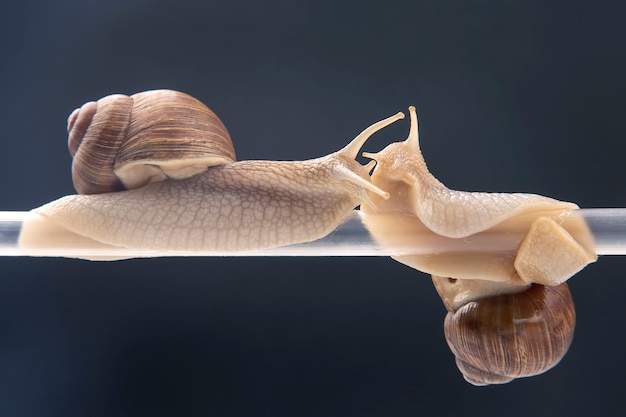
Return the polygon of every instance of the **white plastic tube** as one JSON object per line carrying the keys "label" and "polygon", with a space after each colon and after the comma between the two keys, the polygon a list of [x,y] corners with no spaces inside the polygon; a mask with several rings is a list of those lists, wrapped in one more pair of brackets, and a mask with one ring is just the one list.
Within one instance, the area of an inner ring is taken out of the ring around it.
{"label": "white plastic tube", "polygon": [[[362,221],[364,214],[355,210],[334,232],[321,239],[311,242],[261,250],[238,252],[197,252],[155,251],[131,249],[106,245],[70,234],[42,231],[41,240],[42,244],[35,248],[20,247],[19,238],[23,223],[34,215],[29,212],[0,212],[0,256],[29,256],[107,258],[158,257],[167,256],[386,256],[402,254],[419,254],[440,253],[446,250],[440,242],[434,247],[431,239],[421,239],[417,235],[414,244],[409,247],[398,248],[382,247],[374,241]],[[598,255],[626,255],[626,209],[620,208],[611,209],[587,209],[575,210],[576,214],[584,218],[595,240],[595,250]],[[443,241],[444,246],[449,243],[450,251],[457,252],[503,249],[503,242],[517,242],[513,237],[506,235],[501,236],[494,234],[476,239],[451,239]]]}

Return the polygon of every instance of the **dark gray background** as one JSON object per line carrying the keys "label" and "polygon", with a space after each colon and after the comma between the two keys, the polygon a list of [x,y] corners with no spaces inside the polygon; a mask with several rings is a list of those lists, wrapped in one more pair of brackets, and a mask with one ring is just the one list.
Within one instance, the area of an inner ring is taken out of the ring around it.
{"label": "dark gray background", "polygon": [[[534,192],[592,207],[626,207],[624,162],[626,64],[624,12],[618,2],[388,1],[375,6],[361,2],[277,1],[251,2],[97,1],[3,2],[0,30],[2,150],[0,154],[1,210],[25,210],[72,192],[64,122],[69,112],[84,102],[115,92],[130,93],[153,88],[178,88],[203,100],[222,117],[235,141],[239,159],[305,159],[335,151],[366,126],[413,103],[418,108],[423,149],[432,172],[450,187],[467,190]],[[579,316],[574,344],[561,364],[547,374],[498,387],[475,388],[462,381],[441,333],[445,310],[425,275],[387,259],[163,259],[100,263],[59,259],[0,259],[0,416],[128,416],[265,415],[270,416],[549,415],[621,415],[626,366],[624,257],[604,257],[570,281]],[[368,151],[404,137],[409,124],[401,122],[369,141]]]}

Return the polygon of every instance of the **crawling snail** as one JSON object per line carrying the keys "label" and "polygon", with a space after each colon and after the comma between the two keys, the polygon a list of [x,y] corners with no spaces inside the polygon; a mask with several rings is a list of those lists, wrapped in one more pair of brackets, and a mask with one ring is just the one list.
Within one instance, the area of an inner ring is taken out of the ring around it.
{"label": "crawling snail", "polygon": [[370,126],[342,149],[324,157],[303,161],[266,161],[256,160],[235,162],[235,152],[227,130],[217,116],[202,103],[186,94],[169,90],[153,90],[129,96],[114,95],[86,104],[72,113],[68,120],[69,148],[73,158],[73,182],[79,194],[64,197],[34,210],[37,214],[74,233],[110,245],[145,249],[168,250],[241,251],[266,248],[315,240],[333,231],[351,210],[361,203],[371,203],[367,190],[385,199],[389,194],[371,183],[369,175],[372,166],[363,166],[355,160],[360,147],[373,133],[402,118],[403,114],[399,113]]}

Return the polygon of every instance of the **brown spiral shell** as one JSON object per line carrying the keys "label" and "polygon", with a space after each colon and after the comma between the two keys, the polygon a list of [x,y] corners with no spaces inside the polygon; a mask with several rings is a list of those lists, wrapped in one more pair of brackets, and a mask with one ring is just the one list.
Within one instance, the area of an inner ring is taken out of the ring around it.
{"label": "brown spiral shell", "polygon": [[227,129],[217,116],[201,102],[186,94],[171,90],[152,90],[128,96],[118,94],[107,96],[95,102],[89,102],[73,112],[68,119],[68,148],[73,158],[72,175],[74,186],[79,194],[95,194],[138,188],[148,183],[170,178],[179,179],[198,174],[210,166],[235,162],[235,151]]}
{"label": "brown spiral shell", "polygon": [[575,323],[575,311],[573,301],[566,283],[553,287],[533,284],[527,290],[514,294],[504,294],[470,302],[456,310],[447,314],[444,324],[445,337],[451,350],[455,356],[457,365],[466,380],[475,385],[482,385],[506,383],[516,378],[531,376],[543,373],[557,364],[567,352],[573,338]]}

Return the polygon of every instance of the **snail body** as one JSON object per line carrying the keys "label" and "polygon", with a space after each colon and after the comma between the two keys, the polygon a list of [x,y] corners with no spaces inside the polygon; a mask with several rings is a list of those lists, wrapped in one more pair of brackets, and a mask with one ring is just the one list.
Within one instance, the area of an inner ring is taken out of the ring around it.
{"label": "snail body", "polygon": [[[444,324],[445,338],[456,359],[457,366],[467,381],[475,385],[503,384],[518,378],[540,374],[556,365],[566,353],[572,341],[575,324],[574,304],[565,281],[589,263],[596,260],[591,235],[583,219],[571,213],[578,205],[534,194],[469,192],[448,189],[429,172],[420,149],[415,108],[410,107],[411,127],[407,140],[393,143],[377,153],[363,153],[376,162],[371,182],[390,193],[388,200],[371,195],[375,207],[363,205],[364,221],[376,240],[384,246],[410,248],[415,239],[426,239],[432,249],[432,253],[392,256],[398,261],[432,276],[435,287],[448,311]],[[491,241],[490,250],[472,251],[472,243]],[[507,237],[498,241],[498,235]]]}
{"label": "snail body", "polygon": [[484,282],[479,289],[474,282],[467,285],[469,280],[458,280],[433,276],[433,281],[448,310],[444,323],[444,333],[448,345],[455,357],[457,366],[467,381],[474,385],[485,385],[506,383],[518,378],[534,376],[543,373],[558,364],[568,350],[573,338],[575,325],[575,310],[571,294],[566,283],[555,286],[546,286],[535,284],[522,288],[494,286],[492,282]]}
{"label": "snail body", "polygon": [[369,173],[371,166],[363,166],[355,160],[359,150],[370,135],[404,116],[399,113],[370,126],[342,149],[324,157],[303,161],[234,161],[235,153],[225,127],[206,106],[185,94],[168,90],[156,90],[129,97],[120,95],[108,96],[94,104],[89,103],[71,115],[68,123],[70,152],[74,155],[73,176],[78,194],[64,197],[33,210],[39,215],[72,232],[105,244],[143,249],[192,251],[247,251],[315,240],[331,232],[353,208],[362,203],[372,204],[368,191],[386,199],[387,193],[371,183]]}
{"label": "snail body", "polygon": [[[396,247],[410,246],[410,240],[427,231],[433,241],[441,241],[443,246],[459,246],[458,241],[471,242],[473,238],[496,231],[507,234],[519,234],[522,238],[511,248],[499,248],[489,253],[434,253],[426,255],[405,255],[393,257],[399,261],[428,274],[466,279],[484,279],[522,285],[533,283],[556,285],[564,281],[597,258],[593,250],[593,240],[584,221],[571,213],[578,205],[534,194],[470,192],[449,189],[429,172],[419,146],[417,116],[414,107],[410,107],[411,127],[406,141],[392,143],[378,153],[363,153],[377,163],[372,175],[372,183],[390,193],[387,200],[371,194],[375,209],[366,205],[361,208],[367,214],[364,218],[369,230],[381,244]],[[401,233],[389,234],[389,230],[400,227],[407,232],[404,237]]]}
{"label": "snail body", "polygon": [[[353,184],[339,192],[332,190],[333,180],[330,165],[327,172],[311,171],[311,164],[303,162],[266,163],[262,161],[244,161],[206,169],[203,173],[180,180],[167,180],[151,183],[143,187],[126,191],[101,194],[67,196],[41,207],[35,211],[49,218],[56,223],[76,233],[110,245],[160,250],[197,251],[238,251],[259,249],[313,240],[330,233],[360,201],[361,187]],[[329,188],[309,184],[318,181],[328,184]],[[300,192],[303,186],[309,187],[306,193]]]}

